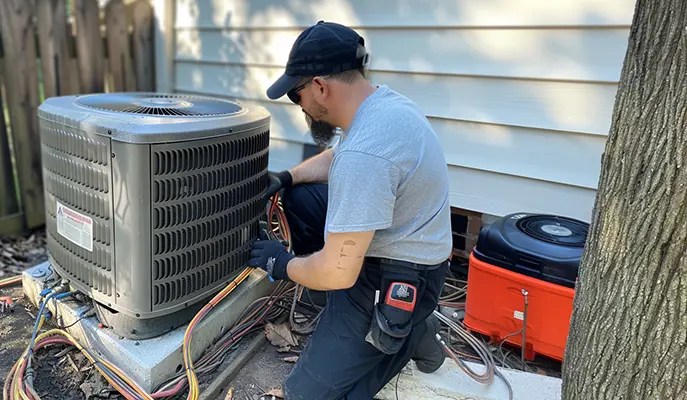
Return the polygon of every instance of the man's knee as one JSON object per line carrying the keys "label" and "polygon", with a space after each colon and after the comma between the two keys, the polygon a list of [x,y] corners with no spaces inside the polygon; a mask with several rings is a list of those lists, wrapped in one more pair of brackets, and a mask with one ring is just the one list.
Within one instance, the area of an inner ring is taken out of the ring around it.
{"label": "man's knee", "polygon": [[324,226],[326,218],[326,209],[327,205],[326,194],[326,186],[321,184],[297,184],[285,190],[282,201],[286,217],[290,227],[292,236],[293,249],[296,255],[308,254],[320,250],[324,243]]}
{"label": "man's knee", "polygon": [[296,212],[301,208],[308,209],[312,208],[312,205],[326,205],[327,195],[325,186],[321,184],[315,184],[308,183],[304,184],[298,184],[284,190],[282,201],[285,209],[290,209]]}
{"label": "man's knee", "polygon": [[283,193],[282,202],[284,209],[287,213],[296,214],[298,213],[299,208],[303,206],[306,191],[302,185],[295,185],[295,186],[285,189]]}

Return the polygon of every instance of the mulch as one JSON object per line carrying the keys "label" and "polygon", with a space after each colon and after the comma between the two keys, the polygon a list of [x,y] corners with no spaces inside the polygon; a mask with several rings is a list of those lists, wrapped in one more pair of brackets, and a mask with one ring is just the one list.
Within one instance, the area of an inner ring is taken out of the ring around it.
{"label": "mulch", "polygon": [[0,279],[2,279],[19,274],[24,270],[46,260],[47,259],[46,240],[45,229],[40,229],[23,236],[13,237],[0,236]]}

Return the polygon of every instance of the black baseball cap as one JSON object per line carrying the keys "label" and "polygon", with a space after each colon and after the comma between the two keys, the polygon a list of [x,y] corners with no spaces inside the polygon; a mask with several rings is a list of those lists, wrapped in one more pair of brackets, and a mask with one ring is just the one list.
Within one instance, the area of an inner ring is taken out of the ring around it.
{"label": "black baseball cap", "polygon": [[319,21],[318,23],[305,29],[298,37],[292,46],[286,66],[284,74],[267,89],[267,96],[271,99],[277,99],[288,93],[303,77],[307,77],[332,74],[360,68],[367,64],[369,58],[367,54],[363,57],[357,57],[357,49],[359,44],[364,46],[364,39],[354,30],[343,25],[331,22]]}

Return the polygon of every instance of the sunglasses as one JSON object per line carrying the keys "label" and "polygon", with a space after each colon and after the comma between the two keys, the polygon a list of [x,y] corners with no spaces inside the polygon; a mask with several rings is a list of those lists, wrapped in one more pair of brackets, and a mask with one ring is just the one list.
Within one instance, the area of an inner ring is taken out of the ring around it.
{"label": "sunglasses", "polygon": [[305,82],[293,88],[288,92],[287,93],[288,98],[295,104],[299,104],[301,100],[300,96],[298,92],[307,86],[312,80],[312,77]]}

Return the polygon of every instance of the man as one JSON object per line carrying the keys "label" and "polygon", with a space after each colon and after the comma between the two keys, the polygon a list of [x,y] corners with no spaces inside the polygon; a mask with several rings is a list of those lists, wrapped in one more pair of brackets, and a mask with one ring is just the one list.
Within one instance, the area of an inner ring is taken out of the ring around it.
{"label": "man", "polygon": [[[413,102],[385,86],[374,86],[365,77],[368,60],[364,39],[354,31],[341,25],[320,21],[300,34],[291,50],[285,72],[267,91],[268,98],[276,99],[286,95],[302,108],[316,143],[329,144],[339,128],[343,131],[343,139],[336,148],[326,150],[288,171],[270,174],[269,196],[282,189],[285,212],[291,229],[294,254],[288,253],[280,241],[260,239],[254,243],[249,265],[265,269],[275,280],[291,280],[311,289],[327,292],[327,305],[310,340],[283,386],[287,400],[346,399],[370,399],[413,358],[422,372],[434,372],[446,358],[435,336],[440,324],[431,314],[438,304],[451,249],[451,235],[447,167],[437,136],[422,112]],[[410,299],[413,292],[407,284],[417,289],[414,308],[395,307],[385,300],[392,282],[403,282],[403,288],[392,293],[399,299]]]}

